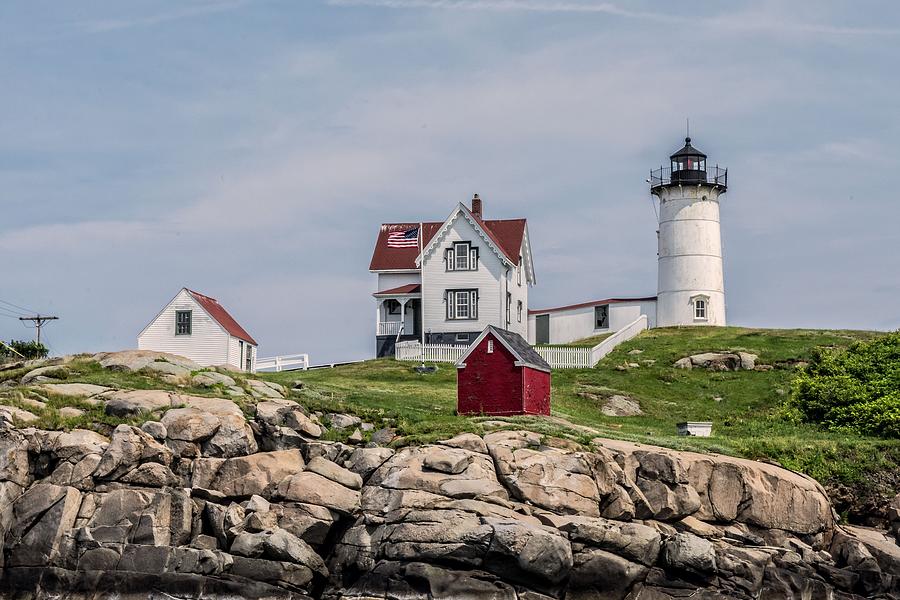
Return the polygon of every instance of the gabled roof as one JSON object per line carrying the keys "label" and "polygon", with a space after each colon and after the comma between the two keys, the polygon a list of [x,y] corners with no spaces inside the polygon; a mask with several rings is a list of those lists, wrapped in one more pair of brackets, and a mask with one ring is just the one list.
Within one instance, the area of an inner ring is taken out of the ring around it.
{"label": "gabled roof", "polygon": [[457,368],[464,368],[466,359],[483,340],[490,333],[507,348],[516,360],[516,365],[547,372],[551,372],[551,367],[534,349],[523,337],[516,333],[496,327],[489,324],[485,329],[467,349],[456,363]]}
{"label": "gabled roof", "polygon": [[[387,246],[388,235],[392,232],[405,231],[422,226],[422,246],[426,249],[445,222],[424,222],[420,223],[390,223],[382,224],[376,241],[369,269],[372,271],[419,270],[416,260],[419,255],[419,248],[391,248]],[[526,219],[492,220],[483,220],[477,217],[464,205],[460,205],[485,233],[506,259],[514,265],[518,265],[521,246],[526,233]]]}
{"label": "gabled roof", "polygon": [[408,295],[420,294],[421,290],[421,284],[409,284],[390,289],[377,292],[372,295],[377,297],[381,296]]}
{"label": "gabled roof", "polygon": [[258,345],[257,343],[218,302],[216,299],[199,293],[186,288],[184,288],[199,305],[228,333],[232,336],[250,343],[254,345]]}
{"label": "gabled roof", "polygon": [[656,296],[650,297],[628,298],[610,298],[557,307],[545,309],[529,309],[528,315],[539,314],[544,314],[569,310],[573,310],[606,304],[624,303],[635,302],[649,302],[658,300]]}

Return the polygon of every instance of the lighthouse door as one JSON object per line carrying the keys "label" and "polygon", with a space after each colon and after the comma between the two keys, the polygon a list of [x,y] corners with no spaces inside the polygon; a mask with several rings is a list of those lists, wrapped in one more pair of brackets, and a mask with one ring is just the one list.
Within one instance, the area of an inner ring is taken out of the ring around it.
{"label": "lighthouse door", "polygon": [[535,344],[550,344],[550,317],[549,313],[544,315],[538,315],[536,318],[536,333]]}

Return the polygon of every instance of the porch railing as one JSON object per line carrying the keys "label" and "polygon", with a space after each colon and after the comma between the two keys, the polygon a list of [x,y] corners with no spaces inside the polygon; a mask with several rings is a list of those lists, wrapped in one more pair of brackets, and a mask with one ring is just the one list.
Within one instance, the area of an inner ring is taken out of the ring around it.
{"label": "porch railing", "polygon": [[385,322],[377,322],[377,336],[395,336],[399,334],[402,328],[403,323],[400,321],[389,321]]}

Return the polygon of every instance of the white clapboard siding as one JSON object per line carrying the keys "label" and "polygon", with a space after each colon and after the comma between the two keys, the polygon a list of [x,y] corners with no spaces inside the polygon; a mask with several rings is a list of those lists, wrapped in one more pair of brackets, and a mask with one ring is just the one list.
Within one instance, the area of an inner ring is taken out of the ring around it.
{"label": "white clapboard siding", "polygon": [[557,346],[534,346],[535,351],[553,368],[590,368],[594,366],[591,360],[591,348],[587,347]]}
{"label": "white clapboard siding", "polygon": [[[229,361],[229,335],[190,295],[186,290],[182,290],[138,336],[138,348],[176,354],[190,359],[204,366],[228,364],[238,365]],[[175,336],[175,314],[177,310],[192,310],[192,333],[187,336]]]}
{"label": "white clapboard siding", "polygon": [[[459,213],[447,231],[438,238],[436,247],[426,258],[423,267],[424,327],[426,331],[445,332],[468,332],[481,331],[488,325],[504,327],[501,316],[505,303],[504,277],[506,268],[502,264],[500,259],[466,219]],[[450,289],[477,289],[479,293],[478,320],[446,320],[445,291]],[[444,251],[457,241],[468,241],[479,249],[479,265],[476,271],[446,271],[444,257]]]}

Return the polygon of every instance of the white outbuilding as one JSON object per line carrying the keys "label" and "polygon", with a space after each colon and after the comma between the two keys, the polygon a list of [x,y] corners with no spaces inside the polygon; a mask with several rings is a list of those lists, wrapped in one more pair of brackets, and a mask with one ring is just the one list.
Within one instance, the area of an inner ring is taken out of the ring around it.
{"label": "white outbuilding", "polygon": [[257,343],[216,299],[183,287],[179,292],[138,335],[138,349],[171,353],[185,357],[203,366],[225,365],[250,372],[254,371],[257,355]]}

